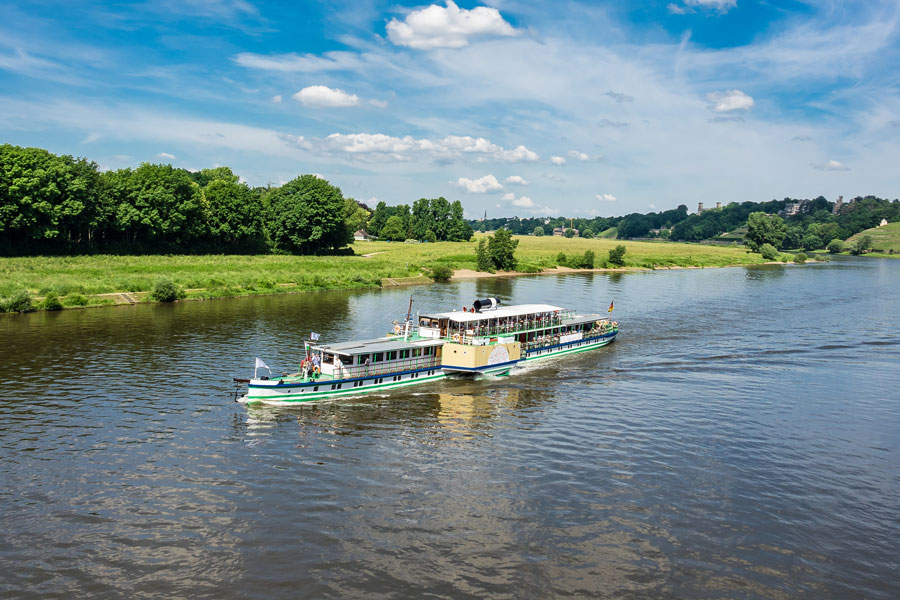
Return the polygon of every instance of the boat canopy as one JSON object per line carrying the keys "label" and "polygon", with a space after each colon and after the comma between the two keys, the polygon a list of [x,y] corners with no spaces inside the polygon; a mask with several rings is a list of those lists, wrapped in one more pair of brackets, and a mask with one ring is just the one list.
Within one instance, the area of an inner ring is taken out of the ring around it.
{"label": "boat canopy", "polygon": [[467,322],[516,317],[535,314],[556,313],[563,311],[562,307],[544,304],[524,304],[485,310],[478,312],[458,311],[424,314],[420,315],[420,319],[435,319],[440,320],[447,319],[458,322]]}
{"label": "boat canopy", "polygon": [[333,344],[311,345],[312,352],[323,352],[336,354],[344,356],[353,356],[427,347],[442,346],[443,340],[434,339],[404,340],[402,336],[395,337],[385,337],[367,340],[359,340]]}

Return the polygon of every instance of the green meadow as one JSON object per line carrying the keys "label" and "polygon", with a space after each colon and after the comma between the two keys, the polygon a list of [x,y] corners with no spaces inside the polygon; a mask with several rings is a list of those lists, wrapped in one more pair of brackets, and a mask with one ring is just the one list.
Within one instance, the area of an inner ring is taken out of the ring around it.
{"label": "green meadow", "polygon": [[[429,267],[441,264],[457,269],[474,269],[476,237],[474,242],[409,243],[372,241],[354,243],[355,256],[227,255],[158,255],[124,256],[115,255],[49,256],[0,258],[0,297],[9,297],[26,290],[40,308],[39,298],[55,293],[64,307],[90,306],[148,300],[147,294],[161,278],[169,279],[186,292],[186,297],[194,299],[332,289],[369,288],[431,281],[424,276]],[[750,254],[740,247],[658,242],[636,242],[605,239],[517,236],[519,243],[516,253],[520,272],[537,273],[560,265],[559,254],[582,255],[589,249],[596,254],[595,267],[606,268],[608,251],[621,243],[627,247],[625,268],[644,269],[675,267],[717,267],[765,262],[758,254]]]}

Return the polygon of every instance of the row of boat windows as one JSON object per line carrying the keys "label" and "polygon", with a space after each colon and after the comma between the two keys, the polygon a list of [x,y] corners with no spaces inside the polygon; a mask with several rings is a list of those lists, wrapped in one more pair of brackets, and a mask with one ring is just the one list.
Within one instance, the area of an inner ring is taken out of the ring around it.
{"label": "row of boat windows", "polygon": [[[430,376],[435,374],[436,370],[430,370],[426,372],[418,372],[405,375],[398,375],[390,377],[380,377],[375,379],[354,381],[352,385],[353,388],[362,387],[366,385],[378,385],[383,383],[387,378],[392,382],[414,379],[418,378],[422,375],[426,375]],[[305,386],[299,390],[300,394],[306,391],[317,392],[321,386],[313,386],[310,390],[308,386]],[[330,389],[334,391],[341,390],[344,384],[339,383],[335,384],[331,384]],[[297,393],[296,389],[288,393]]]}
{"label": "row of boat windows", "polygon": [[[364,365],[368,357],[372,364],[386,361],[401,360],[413,358],[434,356],[436,351],[436,347],[426,347],[424,348],[415,348],[403,350],[355,355],[355,365]],[[335,358],[331,353],[326,353],[323,360],[327,363],[333,363]],[[341,356],[337,358],[344,364],[351,364],[351,358]]]}

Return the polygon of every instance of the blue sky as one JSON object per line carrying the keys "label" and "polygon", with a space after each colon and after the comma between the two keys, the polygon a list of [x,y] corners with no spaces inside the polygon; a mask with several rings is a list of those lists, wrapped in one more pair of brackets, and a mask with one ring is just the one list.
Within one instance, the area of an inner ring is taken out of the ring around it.
{"label": "blue sky", "polygon": [[151,0],[136,3],[0,2],[0,142],[41,147],[94,160],[107,170],[160,161],[191,170],[227,164],[252,185],[280,184],[302,173],[317,173],[357,200],[392,204],[439,196],[461,200],[470,216],[612,215],[668,209],[677,205],[781,198],[872,194],[892,198],[900,197],[900,53],[898,0],[853,2],[798,0],[709,0],[557,2],[494,1],[423,4],[389,2],[256,2],[252,0]]}

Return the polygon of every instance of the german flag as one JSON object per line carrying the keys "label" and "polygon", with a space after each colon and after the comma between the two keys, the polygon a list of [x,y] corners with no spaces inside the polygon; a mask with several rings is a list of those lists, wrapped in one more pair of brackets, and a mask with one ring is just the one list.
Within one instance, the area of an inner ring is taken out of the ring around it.
{"label": "german flag", "polygon": [[614,307],[614,303],[611,301],[610,305],[608,309],[608,312],[612,312]]}

